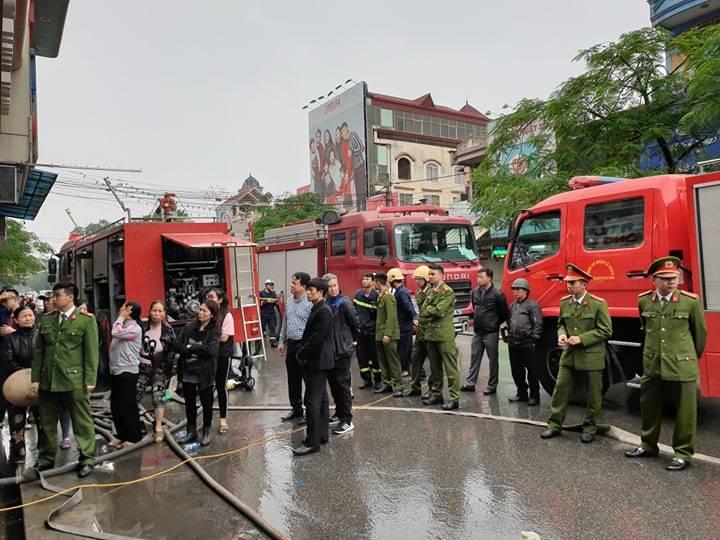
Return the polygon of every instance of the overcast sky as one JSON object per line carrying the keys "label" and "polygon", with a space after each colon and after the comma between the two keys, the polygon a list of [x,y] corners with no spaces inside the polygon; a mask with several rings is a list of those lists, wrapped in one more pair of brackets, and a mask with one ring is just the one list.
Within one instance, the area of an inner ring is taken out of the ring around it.
{"label": "overcast sky", "polygon": [[[561,82],[583,68],[571,61],[577,51],[649,24],[649,9],[646,0],[473,0],[450,2],[408,0],[347,2],[279,0],[273,2],[158,0],[111,2],[92,0],[71,0],[58,59],[38,59],[38,113],[40,162],[117,166],[143,169],[141,174],[108,173],[112,178],[162,189],[202,189],[217,185],[234,192],[250,171],[274,195],[308,183],[306,103],[349,78],[367,81],[369,90],[413,99],[430,91],[436,104],[459,107],[467,100],[480,111],[501,111],[503,104],[513,104],[524,97],[545,97]],[[64,211],[68,207],[81,225],[103,218],[114,220],[123,216],[118,204],[111,200],[82,199],[83,192],[76,190],[74,198],[51,193],[35,221],[27,225],[58,248],[72,227]],[[148,213],[151,204],[130,199],[126,201],[135,213]],[[86,181],[93,183],[105,173],[95,172]],[[77,174],[61,172],[62,178],[81,179]]]}

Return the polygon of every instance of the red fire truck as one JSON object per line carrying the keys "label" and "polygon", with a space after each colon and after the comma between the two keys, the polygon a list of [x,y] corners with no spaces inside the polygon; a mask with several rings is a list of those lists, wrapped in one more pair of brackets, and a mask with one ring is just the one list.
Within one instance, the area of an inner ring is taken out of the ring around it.
{"label": "red fire truck", "polygon": [[247,240],[228,235],[228,224],[213,222],[157,222],[120,220],[95,233],[81,237],[75,237],[63,245],[58,255],[50,259],[48,266],[51,282],[57,278],[78,284],[80,298],[97,317],[104,343],[100,373],[101,379],[106,373],[110,326],[124,302],[130,300],[140,303],[146,314],[152,300],[160,299],[165,302],[168,317],[173,325],[182,325],[193,319],[207,288],[218,287],[227,291],[235,326],[236,347],[254,341],[258,342],[251,353],[236,349],[237,354],[255,354],[256,350],[264,351],[256,298],[257,274],[252,251],[254,244]]}
{"label": "red fire truck", "polygon": [[314,277],[329,272],[337,275],[345,294],[352,295],[359,286],[364,272],[385,272],[394,267],[400,268],[406,277],[406,286],[414,293],[413,271],[418,265],[437,263],[445,268],[445,279],[456,295],[456,327],[463,325],[471,315],[470,292],[476,284],[476,275],[480,266],[473,229],[469,219],[447,216],[447,211],[433,206],[390,206],[368,211],[349,213],[341,216],[335,211],[326,211],[319,223],[309,221],[292,224],[266,231],[263,242],[256,247],[260,279],[272,278],[280,291],[289,291],[290,274],[303,270]]}
{"label": "red fire truck", "polygon": [[529,279],[533,297],[541,304],[545,332],[537,356],[542,385],[550,394],[554,387],[560,351],[557,347],[556,327],[560,298],[567,294],[565,284],[560,280],[569,261],[577,264],[595,278],[590,284],[592,292],[607,300],[613,321],[613,336],[610,342],[611,358],[617,358],[627,381],[642,373],[641,342],[637,295],[652,288],[652,280],[644,274],[651,261],[660,256],[673,255],[682,260],[681,288],[701,295],[709,331],[707,348],[700,362],[700,391],[704,397],[720,397],[720,295],[720,172],[702,175],[667,175],[630,180],[598,177],[575,177],[570,183],[572,190],[546,199],[528,210],[522,211],[512,227],[503,280],[503,290],[511,298],[510,284],[518,277]]}

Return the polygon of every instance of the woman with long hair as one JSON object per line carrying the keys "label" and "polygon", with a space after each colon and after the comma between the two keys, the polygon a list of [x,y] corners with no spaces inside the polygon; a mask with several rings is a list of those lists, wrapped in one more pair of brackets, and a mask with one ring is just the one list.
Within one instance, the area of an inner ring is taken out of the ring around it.
{"label": "woman with long hair", "polygon": [[158,299],[151,303],[147,321],[142,322],[144,333],[143,344],[137,390],[137,400],[139,404],[145,393],[147,386],[151,385],[152,401],[155,415],[154,442],[159,443],[164,440],[163,422],[165,409],[163,398],[172,372],[173,362],[175,356],[174,345],[176,338],[174,330],[166,321],[166,312],[164,303]]}
{"label": "woman with long hair", "polygon": [[178,441],[184,444],[198,440],[197,425],[197,409],[196,400],[199,395],[203,410],[203,426],[200,444],[206,447],[210,442],[210,433],[213,411],[213,386],[215,378],[220,335],[222,330],[218,324],[220,309],[218,304],[211,300],[205,300],[198,309],[195,320],[187,324],[175,343],[175,349],[180,355],[187,422],[187,434]]}
{"label": "woman with long hair", "polygon": [[[19,370],[31,367],[34,347],[38,332],[35,326],[35,314],[31,307],[26,305],[16,308],[12,314],[15,332],[7,335],[3,341],[2,360],[2,375],[0,375],[0,388],[7,377]],[[25,442],[25,428],[28,407],[14,405],[8,402],[8,414],[10,437],[10,445],[9,462],[14,464],[24,462],[26,453]],[[45,436],[39,422],[39,414],[37,406],[32,406],[31,411],[36,420],[39,441]]]}
{"label": "woman with long hair", "polygon": [[234,335],[234,321],[232,315],[229,311],[229,305],[227,295],[222,289],[216,288],[211,288],[207,294],[207,299],[216,302],[220,306],[219,321],[221,332],[219,339],[219,345],[217,366],[215,380],[215,385],[218,397],[219,410],[220,414],[219,427],[219,432],[224,433],[228,432],[227,415],[228,396],[227,387],[227,382],[229,375],[233,351]]}
{"label": "woman with long hair", "polygon": [[135,443],[142,438],[137,399],[136,398],[142,342],[142,329],[140,325],[141,307],[137,302],[128,301],[118,310],[118,317],[112,327],[111,334],[112,338],[109,350],[110,383],[111,393],[110,400],[112,416],[118,439],[107,445],[112,448],[121,447],[128,443]]}

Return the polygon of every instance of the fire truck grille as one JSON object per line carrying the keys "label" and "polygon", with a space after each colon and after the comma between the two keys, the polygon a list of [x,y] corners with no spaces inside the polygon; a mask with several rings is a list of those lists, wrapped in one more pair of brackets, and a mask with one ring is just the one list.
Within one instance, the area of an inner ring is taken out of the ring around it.
{"label": "fire truck grille", "polygon": [[456,309],[462,309],[467,307],[470,303],[472,286],[470,281],[447,281],[447,285],[453,289],[456,297]]}

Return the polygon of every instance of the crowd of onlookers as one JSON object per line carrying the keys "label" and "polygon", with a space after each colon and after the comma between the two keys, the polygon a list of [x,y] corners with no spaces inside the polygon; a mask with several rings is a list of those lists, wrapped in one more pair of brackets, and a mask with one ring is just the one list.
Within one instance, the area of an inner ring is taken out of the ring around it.
{"label": "crowd of onlookers", "polygon": [[[215,389],[220,410],[219,433],[227,432],[227,384],[233,351],[234,324],[225,292],[218,288],[209,289],[194,319],[177,333],[167,320],[164,302],[157,300],[152,302],[145,313],[137,302],[129,301],[122,305],[112,326],[108,353],[110,408],[115,436],[107,445],[113,450],[139,441],[148,429],[142,420],[141,402],[149,388],[154,416],[152,427],[155,442],[162,442],[165,401],[173,395],[168,391],[173,374],[177,373],[177,386],[173,389],[186,400],[187,431],[180,441],[186,443],[197,441],[203,446],[210,443]],[[70,426],[79,449],[80,477],[90,474],[94,468],[96,411],[91,410],[90,399],[96,384],[101,343],[98,323],[79,298],[77,287],[71,283],[59,283],[53,288],[52,295],[44,298],[42,311],[12,288],[0,290],[0,386],[17,371],[30,368],[32,384],[28,393],[37,395],[33,406],[16,405],[1,399],[0,420],[4,421],[7,407],[10,436],[10,451],[6,461],[11,467],[24,462],[26,456],[25,433],[31,421],[37,426],[38,457],[36,467],[41,471],[53,467],[58,442],[57,425],[61,424],[60,449],[71,448]],[[197,397],[203,406],[203,430],[197,431]]]}

